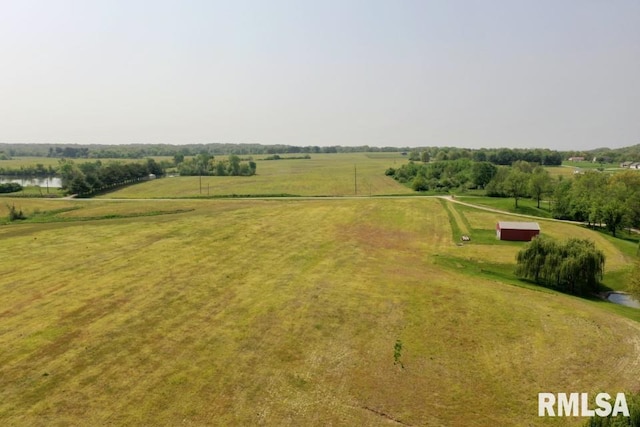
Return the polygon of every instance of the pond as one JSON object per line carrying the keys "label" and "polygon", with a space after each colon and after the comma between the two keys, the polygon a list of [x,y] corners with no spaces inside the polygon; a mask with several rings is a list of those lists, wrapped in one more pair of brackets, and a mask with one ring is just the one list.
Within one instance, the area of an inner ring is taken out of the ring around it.
{"label": "pond", "polygon": [[61,178],[55,177],[36,177],[22,178],[16,177],[0,176],[0,184],[9,183],[18,183],[24,187],[29,186],[39,186],[45,188],[47,187],[52,188],[60,188],[62,184]]}
{"label": "pond", "polygon": [[618,304],[636,308],[640,308],[640,301],[634,300],[630,295],[622,293],[612,292],[607,296],[608,301]]}

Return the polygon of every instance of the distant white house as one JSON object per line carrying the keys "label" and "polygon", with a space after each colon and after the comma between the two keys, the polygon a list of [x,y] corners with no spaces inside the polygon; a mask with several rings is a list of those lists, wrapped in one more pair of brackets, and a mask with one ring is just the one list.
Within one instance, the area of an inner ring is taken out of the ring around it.
{"label": "distant white house", "polygon": [[578,161],[583,161],[586,159],[582,156],[575,156],[574,157],[570,157],[569,156],[568,161],[580,162]]}
{"label": "distant white house", "polygon": [[623,168],[628,168],[634,163],[630,161],[627,161],[625,162],[620,163],[620,167]]}
{"label": "distant white house", "polygon": [[637,163],[633,163],[628,167],[631,169],[640,169],[640,163],[635,162]]}

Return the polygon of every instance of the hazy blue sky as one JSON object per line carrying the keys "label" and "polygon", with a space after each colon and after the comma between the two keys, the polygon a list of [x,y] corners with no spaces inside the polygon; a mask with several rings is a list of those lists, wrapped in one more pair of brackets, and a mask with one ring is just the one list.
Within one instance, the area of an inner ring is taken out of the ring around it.
{"label": "hazy blue sky", "polygon": [[606,0],[360,1],[342,0],[287,1],[47,0],[0,0],[0,142],[133,143],[209,143],[213,142],[312,145],[420,146],[592,148],[604,146],[617,147],[640,143],[640,0]]}

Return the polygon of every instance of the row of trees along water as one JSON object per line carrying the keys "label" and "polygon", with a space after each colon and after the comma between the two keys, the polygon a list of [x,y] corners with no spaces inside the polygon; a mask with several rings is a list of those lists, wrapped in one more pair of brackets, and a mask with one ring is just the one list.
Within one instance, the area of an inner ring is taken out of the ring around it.
{"label": "row of trees along water", "polygon": [[147,159],[142,162],[133,162],[123,163],[112,161],[104,163],[101,161],[76,163],[72,160],[62,159],[59,163],[57,170],[62,180],[62,187],[67,190],[70,194],[87,195],[125,184],[133,183],[141,180],[148,179],[150,175],[159,176],[163,174],[163,170],[157,162],[153,159]]}

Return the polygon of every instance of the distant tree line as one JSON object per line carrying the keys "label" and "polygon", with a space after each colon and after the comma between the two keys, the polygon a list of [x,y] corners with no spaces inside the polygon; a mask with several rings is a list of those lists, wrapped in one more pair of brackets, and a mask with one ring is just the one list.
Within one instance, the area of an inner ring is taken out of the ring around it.
{"label": "distant tree line", "polygon": [[621,163],[627,161],[640,162],[640,144],[614,149],[604,147],[587,151],[583,151],[577,150],[565,152],[565,159],[571,157],[584,157],[586,161],[592,161],[594,160],[599,163]]}
{"label": "distant tree line", "polygon": [[603,162],[640,161],[640,144],[617,149],[602,148],[591,150],[556,151],[545,149],[511,149],[507,148],[489,149],[466,149],[451,147],[378,147],[366,145],[356,146],[302,146],[278,144],[265,145],[257,144],[214,143],[208,144],[129,144],[119,145],[97,144],[18,144],[0,143],[0,160],[14,156],[29,156],[67,158],[133,158],[142,159],[148,157],[172,156],[179,154],[186,156],[194,156],[204,151],[212,155],[253,155],[303,153],[310,154],[352,152],[415,152],[419,154],[426,151],[433,160],[456,160],[460,158],[469,158],[476,161],[488,161],[497,165],[509,165],[513,162],[519,160],[546,165],[559,165],[563,159],[573,156],[581,156],[590,160],[594,158]]}
{"label": "distant tree line", "polygon": [[220,160],[216,161],[214,156],[212,156],[207,153],[201,153],[192,158],[186,159],[181,154],[173,157],[180,175],[187,176],[211,175],[212,176],[250,176],[256,174],[256,163],[252,160],[243,162],[239,156],[235,155],[231,155],[225,160]]}
{"label": "distant tree line", "polygon": [[186,157],[195,156],[203,152],[213,155],[229,155],[233,154],[241,156],[252,155],[293,154],[299,153],[308,154],[355,152],[389,152],[408,151],[409,147],[374,147],[366,145],[360,146],[300,146],[277,144],[270,145],[256,144],[238,144],[222,143],[200,144],[130,144],[116,145],[94,144],[14,144],[0,143],[0,152],[5,152],[8,159],[12,156],[31,157],[75,158],[114,158],[143,159],[149,157],[171,157],[179,154]]}
{"label": "distant tree line", "polygon": [[70,158],[89,158],[89,147],[82,147],[66,146],[64,147],[58,146],[54,147],[49,147],[48,153],[47,157]]}
{"label": "distant tree line", "polygon": [[62,188],[71,194],[87,195],[113,187],[146,179],[152,174],[159,176],[163,174],[162,168],[152,159],[148,159],[144,162],[128,163],[122,163],[115,161],[110,161],[105,164],[99,160],[94,162],[75,163],[73,160],[61,159],[58,168],[58,173],[62,181]]}
{"label": "distant tree line", "polygon": [[25,165],[15,168],[5,167],[0,164],[0,175],[10,176],[29,177],[37,177],[54,176],[56,173],[56,168],[50,165],[48,166],[39,163],[35,165]]}
{"label": "distant tree line", "polygon": [[433,148],[413,149],[409,154],[409,160],[427,162],[430,160],[437,161],[468,159],[478,162],[482,162],[486,161],[496,165],[510,165],[516,161],[523,161],[548,166],[554,166],[561,165],[564,157],[560,152],[547,149],[511,149],[507,148],[491,149],[466,149],[451,147],[431,147]]}
{"label": "distant tree line", "polygon": [[572,294],[585,294],[597,292],[604,272],[605,258],[603,252],[596,248],[594,243],[590,240],[578,239],[573,238],[563,243],[551,239],[543,236],[534,239],[523,249],[518,253],[516,274],[521,277],[532,280],[538,284]]}

